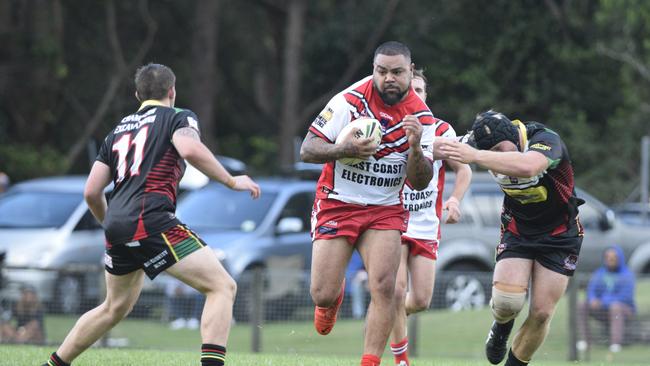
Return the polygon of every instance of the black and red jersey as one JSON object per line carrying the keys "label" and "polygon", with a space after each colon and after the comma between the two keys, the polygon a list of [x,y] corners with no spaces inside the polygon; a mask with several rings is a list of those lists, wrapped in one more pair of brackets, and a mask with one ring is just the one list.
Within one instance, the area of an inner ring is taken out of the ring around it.
{"label": "black and red jersey", "polygon": [[574,185],[574,174],[568,151],[560,136],[540,123],[533,122],[525,124],[527,138],[524,151],[535,151],[541,153],[548,159],[549,163],[547,170],[534,177],[528,178],[521,178],[505,176],[500,174],[493,174],[505,194],[502,217],[502,221],[505,229],[517,235],[528,236],[544,235],[548,234],[557,235],[577,225],[578,206],[585,201],[576,197]]}
{"label": "black and red jersey", "polygon": [[121,244],[142,239],[161,232],[180,223],[175,216],[177,188],[185,169],[185,164],[172,143],[172,135],[178,129],[188,127],[199,130],[197,117],[192,111],[165,106],[159,102],[150,100],[144,102],[136,113],[124,117],[105,139],[100,149],[97,160],[108,165],[111,170],[114,187],[108,199],[108,207],[103,225],[109,245]]}

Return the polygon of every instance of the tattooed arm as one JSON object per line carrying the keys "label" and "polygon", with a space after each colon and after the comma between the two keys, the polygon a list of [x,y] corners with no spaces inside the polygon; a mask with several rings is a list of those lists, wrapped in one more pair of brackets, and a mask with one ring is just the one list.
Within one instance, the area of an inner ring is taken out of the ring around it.
{"label": "tattooed arm", "polygon": [[357,139],[352,138],[341,144],[335,144],[327,142],[320,137],[311,132],[308,132],[301,146],[300,155],[302,161],[309,163],[324,163],[347,157],[356,157],[366,159],[373,155],[376,152],[377,146],[371,138]]}
{"label": "tattooed arm", "polygon": [[410,149],[407,162],[407,177],[415,190],[421,190],[427,187],[433,176],[433,169],[431,161],[425,157],[421,146],[422,126],[416,117],[412,115],[407,115],[403,120],[404,129],[406,130],[406,134],[409,143]]}
{"label": "tattooed arm", "polygon": [[175,131],[172,137],[172,142],[181,157],[210,178],[223,184],[232,189],[240,191],[250,191],[253,198],[257,198],[260,194],[259,186],[255,183],[246,175],[242,175],[233,177],[222,165],[213,154],[200,140],[199,134],[194,128],[188,127],[184,127]]}

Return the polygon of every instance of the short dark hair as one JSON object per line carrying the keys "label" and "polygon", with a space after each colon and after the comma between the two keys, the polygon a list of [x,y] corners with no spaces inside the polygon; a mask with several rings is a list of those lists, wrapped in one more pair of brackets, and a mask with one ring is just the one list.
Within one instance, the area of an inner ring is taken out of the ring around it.
{"label": "short dark hair", "polygon": [[161,64],[150,63],[139,68],[135,74],[135,84],[138,97],[142,101],[150,99],[159,100],[165,97],[169,89],[175,85],[176,76],[169,67]]}
{"label": "short dark hair", "polygon": [[375,51],[374,55],[373,60],[375,60],[378,54],[386,55],[391,56],[398,55],[402,55],[409,60],[411,60],[411,52],[409,48],[404,44],[400,42],[394,41],[388,41],[378,46]]}
{"label": "short dark hair", "polygon": [[428,85],[428,80],[426,76],[424,74],[424,70],[422,69],[414,69],[413,72],[413,76],[414,78],[417,77],[423,80],[425,84],[425,86]]}

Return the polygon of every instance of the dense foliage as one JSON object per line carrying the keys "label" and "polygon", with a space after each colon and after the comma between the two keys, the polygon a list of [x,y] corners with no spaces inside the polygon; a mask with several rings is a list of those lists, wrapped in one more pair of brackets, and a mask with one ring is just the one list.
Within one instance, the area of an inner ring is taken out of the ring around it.
{"label": "dense foliage", "polygon": [[436,115],[453,123],[458,132],[466,130],[477,112],[492,107],[514,118],[544,122],[563,136],[571,152],[580,185],[610,203],[623,200],[639,185],[640,136],[650,134],[647,118],[650,89],[650,3],[640,0],[453,1],[301,0],[220,0],[217,7],[210,0],[176,1],[132,1],[33,0],[1,2],[0,9],[0,40],[0,167],[16,181],[42,175],[87,172],[94,149],[117,120],[137,107],[131,79],[137,65],[151,61],[170,65],[177,74],[178,105],[196,110],[204,127],[204,138],[219,153],[246,160],[254,173],[278,173],[292,161],[294,148],[325,101],[341,88],[371,72],[372,52],[378,43],[392,38],[410,45],[417,66],[424,67],[430,82],[430,105]]}

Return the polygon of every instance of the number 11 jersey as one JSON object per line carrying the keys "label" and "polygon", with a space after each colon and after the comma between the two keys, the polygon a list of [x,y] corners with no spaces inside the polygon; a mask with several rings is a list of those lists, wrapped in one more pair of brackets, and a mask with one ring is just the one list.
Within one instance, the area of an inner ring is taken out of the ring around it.
{"label": "number 11 jersey", "polygon": [[137,112],[123,118],[105,139],[100,149],[97,160],[110,166],[114,187],[108,199],[108,209],[103,223],[108,247],[135,241],[157,234],[180,223],[175,215],[178,184],[185,170],[185,163],[172,143],[172,135],[178,129],[188,127],[199,130],[197,117],[192,111],[168,107],[157,101],[150,100],[143,102]]}

